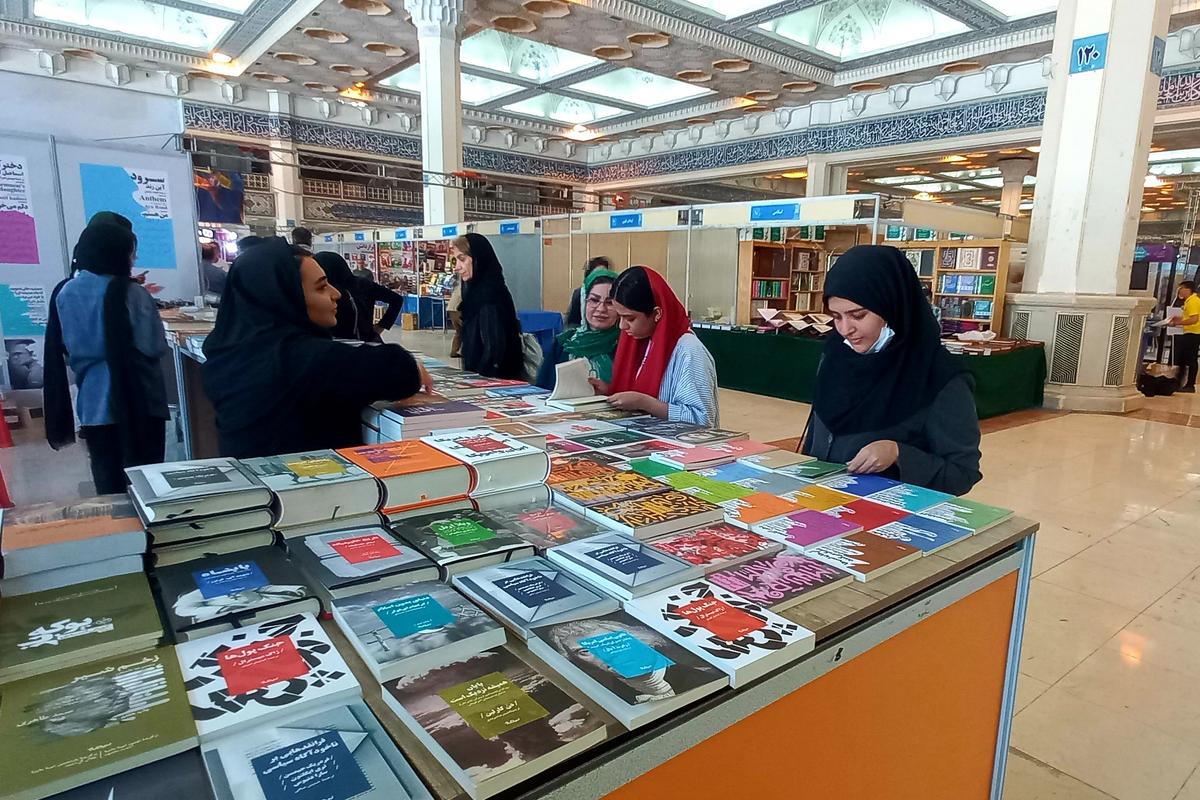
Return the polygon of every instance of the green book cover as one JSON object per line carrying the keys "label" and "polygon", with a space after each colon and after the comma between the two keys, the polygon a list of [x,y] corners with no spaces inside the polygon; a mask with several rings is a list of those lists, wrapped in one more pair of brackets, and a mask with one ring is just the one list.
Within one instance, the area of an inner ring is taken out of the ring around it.
{"label": "green book cover", "polygon": [[713,504],[717,505],[754,494],[756,490],[702,476],[692,472],[682,471],[662,476],[660,480],[678,490]]}
{"label": "green book cover", "polygon": [[781,468],[777,471],[790,476],[811,480],[815,480],[845,471],[845,464],[813,460],[802,463],[796,464]]}
{"label": "green book cover", "polygon": [[1012,516],[1013,512],[1006,509],[991,506],[963,498],[955,499],[941,503],[920,512],[920,516],[938,520],[951,525],[979,532],[1000,523]]}
{"label": "green book cover", "polygon": [[657,478],[682,471],[675,468],[649,458],[631,460],[628,464],[628,469],[645,477],[652,478]]}
{"label": "green book cover", "polygon": [[158,648],[47,673],[9,684],[4,688],[0,710],[0,784],[6,798],[42,797],[112,775],[195,746],[196,731],[176,657],[169,648]]}
{"label": "green book cover", "polygon": [[5,598],[0,619],[0,674],[46,659],[70,662],[72,654],[128,640],[134,641],[126,650],[143,649],[149,644],[145,638],[162,636],[161,623],[145,574],[135,573],[76,584],[67,587]]}
{"label": "green book cover", "polygon": [[978,293],[990,295],[995,293],[995,276],[987,275],[979,276]]}

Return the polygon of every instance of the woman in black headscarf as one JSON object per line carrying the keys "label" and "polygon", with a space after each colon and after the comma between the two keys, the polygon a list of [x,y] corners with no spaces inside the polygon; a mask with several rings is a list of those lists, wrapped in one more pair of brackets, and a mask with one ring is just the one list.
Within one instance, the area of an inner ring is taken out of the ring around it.
{"label": "woman in black headscarf", "polygon": [[46,437],[55,450],[75,441],[75,421],[67,373],[68,361],[78,387],[76,406],[81,433],[86,442],[96,492],[104,494],[125,492],[125,468],[163,461],[165,444],[165,422],[169,417],[160,360],[167,350],[164,329],[152,297],[131,275],[137,246],[129,219],[104,211],[94,217],[81,234],[72,254],[71,276],[56,286],[50,298],[45,345],[45,377],[44,392]]}
{"label": "woman in black headscarf", "polygon": [[980,480],[980,433],[973,395],[973,379],[963,367],[957,365],[940,342],[940,331],[912,266],[899,250],[884,246],[858,246],[844,253],[827,275],[824,295],[837,332],[827,337],[817,376],[813,408],[802,451],[822,460],[847,463],[851,473],[877,473],[913,484],[961,496]]}
{"label": "woman in black headscarf", "polygon": [[462,281],[462,300],[459,306],[463,326],[461,350],[464,370],[495,378],[525,379],[525,371],[520,325],[512,298],[505,284],[502,268],[489,241],[482,235],[470,233],[452,240],[450,254],[455,260],[455,270]]}
{"label": "woman in black headscarf", "polygon": [[[328,280],[340,293],[337,310],[337,325],[330,331],[333,337],[339,339],[350,339],[368,342],[381,342],[380,333],[392,327],[403,307],[404,300],[402,296],[372,280],[356,276],[342,256],[332,252],[316,253],[314,257],[324,271]],[[387,309],[377,326],[372,322],[376,302],[387,303]]]}
{"label": "woman in black headscarf", "polygon": [[334,341],[329,332],[335,326],[339,292],[331,285],[320,266],[310,254],[299,252],[282,240],[273,238],[243,251],[231,269],[213,332],[205,339],[204,387],[215,408],[221,455],[244,458],[359,445],[362,441],[360,418],[362,408],[373,401],[404,399],[430,386],[429,376],[408,352],[396,344],[367,346]]}

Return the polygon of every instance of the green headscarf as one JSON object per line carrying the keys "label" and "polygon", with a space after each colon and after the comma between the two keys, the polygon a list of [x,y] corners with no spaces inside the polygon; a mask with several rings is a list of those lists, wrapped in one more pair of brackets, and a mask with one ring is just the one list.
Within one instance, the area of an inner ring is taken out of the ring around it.
{"label": "green headscarf", "polygon": [[[558,335],[557,340],[570,358],[587,358],[600,381],[611,382],[613,361],[620,333],[619,325],[614,324],[611,328],[604,330],[591,329],[584,312],[580,327],[564,331]],[[585,279],[581,293],[581,302],[586,304],[586,298],[593,284],[598,280],[604,278],[615,282],[618,276],[614,271],[603,269],[595,269]]]}

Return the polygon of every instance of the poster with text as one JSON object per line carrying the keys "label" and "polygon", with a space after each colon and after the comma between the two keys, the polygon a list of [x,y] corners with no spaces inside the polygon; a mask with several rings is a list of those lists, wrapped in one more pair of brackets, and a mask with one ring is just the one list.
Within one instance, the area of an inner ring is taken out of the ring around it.
{"label": "poster with text", "polygon": [[80,172],[85,218],[89,219],[95,214],[102,211],[116,212],[130,219],[138,239],[136,269],[175,269],[177,266],[172,215],[170,205],[167,174],[161,171],[128,169],[117,165],[80,163]]}
{"label": "poster with text", "polygon": [[0,324],[5,336],[30,336],[39,337],[44,335],[48,312],[48,294],[44,286],[36,285],[16,285],[0,284]]}
{"label": "poster with text", "polygon": [[30,202],[28,165],[25,159],[19,156],[0,154],[0,264],[39,264],[35,222]]}

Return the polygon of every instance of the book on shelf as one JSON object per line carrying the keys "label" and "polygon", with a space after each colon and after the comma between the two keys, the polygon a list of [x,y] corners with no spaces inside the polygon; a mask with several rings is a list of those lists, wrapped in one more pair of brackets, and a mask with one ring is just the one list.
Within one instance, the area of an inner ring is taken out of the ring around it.
{"label": "book on shelf", "polygon": [[983,259],[982,248],[963,247],[958,249],[958,258],[956,268],[963,270],[980,270],[983,266]]}
{"label": "book on shelf", "polygon": [[328,608],[334,599],[357,593],[395,587],[413,582],[437,579],[439,574],[437,566],[412,546],[402,543],[381,526],[316,533],[289,541],[288,548],[292,561],[309,580],[310,585]]}
{"label": "book on shelf", "polygon": [[761,453],[776,449],[772,446],[746,439],[740,439],[655,454],[651,457],[669,465],[688,470],[696,470],[729,462],[747,456]]}
{"label": "book on shelf", "polygon": [[0,711],[0,783],[6,800],[36,800],[92,783],[194,749],[198,738],[176,658],[169,648],[156,648],[99,660],[40,674],[6,685]]}
{"label": "book on shelf", "polygon": [[215,538],[247,531],[262,530],[274,525],[275,516],[269,508],[259,508],[239,512],[227,513],[191,519],[183,519],[176,522],[155,524],[149,536],[153,547],[158,547],[185,542],[192,542],[206,538]]}
{"label": "book on shelf", "polygon": [[157,644],[162,635],[161,621],[145,574],[135,573],[107,578],[62,588],[5,598],[0,616],[0,684],[58,669],[150,648]]}
{"label": "book on shelf", "polygon": [[556,377],[554,389],[547,398],[547,407],[568,411],[597,406],[607,405],[607,396],[597,394],[589,379],[591,372],[590,362],[585,358],[575,358],[556,365]]}
{"label": "book on shelf", "polygon": [[198,748],[192,748],[178,754],[154,761],[52,796],[49,800],[160,800],[164,798],[177,798],[189,800],[214,800],[208,772]]}
{"label": "book on shelf", "polygon": [[130,482],[130,491],[144,520],[151,526],[157,523],[268,507],[272,500],[271,491],[234,458],[216,458],[132,467],[125,470]]}
{"label": "book on shelf", "polygon": [[216,556],[256,548],[269,546],[276,543],[276,533],[269,528],[253,531],[244,531],[183,542],[177,542],[161,546],[153,546],[147,560],[157,567],[168,566],[201,559],[208,556]]}
{"label": "book on shelf", "polygon": [[502,645],[506,641],[505,629],[484,611],[454,588],[436,579],[347,596],[334,601],[331,608],[333,619],[374,677],[381,682],[419,672]]}
{"label": "book on shelf", "polygon": [[659,477],[657,480],[673,488],[716,505],[722,505],[727,502],[753,494],[754,490],[736,484],[718,480],[702,475],[697,472],[680,471]]}
{"label": "book on shelf", "polygon": [[940,250],[941,255],[940,260],[940,269],[953,269],[957,267],[959,259],[959,248],[945,247]]}
{"label": "book on shelf", "polygon": [[488,515],[474,510],[454,510],[420,515],[394,523],[393,528],[400,538],[416,548],[438,566],[444,580],[458,573],[517,559],[534,553],[534,547]]}
{"label": "book on shelf", "polygon": [[652,539],[648,543],[657,550],[668,553],[701,568],[706,574],[731,567],[759,557],[779,552],[784,547],[781,543],[722,522],[702,526]]}
{"label": "book on shelf", "polygon": [[867,495],[868,500],[913,513],[917,513],[938,504],[955,499],[953,495],[919,486],[897,482],[894,486],[888,487]]}
{"label": "book on shelf", "polygon": [[649,494],[631,499],[613,501],[592,506],[587,509],[588,517],[611,529],[639,539],[647,539],[692,527],[718,522],[724,517],[723,509],[719,506],[677,490],[669,490],[656,494]]}
{"label": "book on shelf", "polygon": [[973,312],[972,316],[978,319],[990,319],[993,312],[993,300],[974,300],[973,307]]}
{"label": "book on shelf", "polygon": [[602,504],[632,499],[652,494],[660,493],[667,490],[661,482],[644,477],[634,472],[612,469],[606,473],[589,478],[554,484],[553,489],[556,500],[561,504],[573,509],[586,513],[586,509]]}
{"label": "book on shelf", "polygon": [[275,526],[281,528],[324,521],[331,522],[340,518],[374,512],[379,508],[381,500],[380,485],[372,475],[331,450],[319,450],[294,454],[247,459],[241,463],[271,490],[275,497],[276,520]]}
{"label": "book on shelf", "polygon": [[786,550],[775,554],[762,557],[710,574],[707,579],[715,585],[744,599],[778,613],[844,585],[853,583],[854,579],[849,573],[796,552]]}
{"label": "book on shelf", "polygon": [[569,621],[617,610],[618,604],[615,599],[592,588],[558,564],[541,557],[533,557],[456,575],[452,580],[454,587],[488,611],[502,623],[523,639],[529,639],[537,627],[555,622]]}
{"label": "book on shelf", "polygon": [[783,450],[775,450],[762,453],[738,458],[737,463],[757,469],[767,471],[775,471],[788,467],[816,460],[811,456]]}
{"label": "book on shelf", "polygon": [[723,505],[725,520],[738,527],[758,532],[763,524],[778,517],[800,511],[801,507],[794,502],[772,495],[760,492],[751,494],[728,502]]}
{"label": "book on shelf", "polygon": [[65,566],[86,564],[98,560],[145,553],[147,546],[146,532],[127,494],[90,497],[68,503],[45,503],[0,510],[0,573],[7,579],[57,569]]}
{"label": "book on shelf", "polygon": [[999,266],[999,261],[1000,247],[984,247],[982,250],[982,263],[981,268],[987,270],[997,270]]}
{"label": "book on shelf", "polygon": [[837,474],[845,471],[846,464],[811,459],[807,461],[777,468],[776,472],[811,481],[816,481],[828,476]]}
{"label": "book on shelf", "polygon": [[[547,484],[553,487],[584,481],[607,478],[619,471],[613,464],[593,458],[598,453],[591,451],[551,457],[551,472],[547,478]],[[619,463],[619,459],[614,458],[614,463]]]}
{"label": "book on shelf", "polygon": [[843,536],[861,531],[862,526],[854,522],[821,512],[807,509],[763,522],[756,526],[756,531],[761,535],[802,552]]}
{"label": "book on shelf", "polygon": [[878,536],[871,532],[860,532],[836,539],[806,551],[805,555],[850,573],[859,581],[868,581],[921,557],[921,551],[907,544]]}
{"label": "book on shelf", "polygon": [[483,800],[533,777],[605,740],[606,734],[603,720],[558,688],[547,677],[505,648],[496,648],[477,655],[383,684],[382,700],[473,800]]}
{"label": "book on shelf", "polygon": [[985,295],[994,295],[996,288],[996,276],[988,275],[978,275],[977,293]]}
{"label": "book on shelf", "polygon": [[9,578],[0,579],[0,594],[9,597],[71,586],[76,584],[104,578],[142,572],[144,568],[144,555],[126,555],[113,558],[101,559],[84,564],[76,564],[27,574]]}
{"label": "book on shelf", "polygon": [[155,585],[170,630],[177,642],[261,620],[292,615],[305,611],[315,613],[320,612],[320,601],[280,547],[263,547],[159,568],[154,571]]}
{"label": "book on shelf", "polygon": [[729,676],[731,686],[738,688],[812,651],[816,639],[811,631],[706,580],[697,580],[637,598],[624,604],[627,612],[719,668]]}
{"label": "book on shelf", "polygon": [[726,673],[620,609],[606,614],[540,627],[528,644],[530,650],[628,728],[632,730],[676,711],[728,685]]}
{"label": "book on shelf", "polygon": [[360,699],[361,687],[313,614],[299,614],[203,637],[175,645],[198,735],[206,746],[222,737],[263,724],[285,724],[299,717]]}
{"label": "book on shelf", "polygon": [[[203,756],[217,800],[431,800],[431,795],[364,702],[356,701],[282,724],[267,723],[224,738],[204,750]],[[192,800],[191,796],[183,795],[179,800]]]}
{"label": "book on shelf", "polygon": [[822,512],[848,522],[852,522],[864,530],[869,531],[880,526],[903,518],[908,512],[865,499],[856,499],[842,505],[833,507]]}
{"label": "book on shelf", "polygon": [[611,595],[626,599],[653,592],[676,583],[701,577],[704,570],[677,557],[656,549],[648,543],[619,534],[606,534],[590,539],[559,546],[546,551],[550,561],[567,569]]}
{"label": "book on shelf", "polygon": [[485,509],[488,515],[502,524],[515,534],[535,547],[540,554],[547,549],[564,543],[586,539],[604,532],[604,528],[594,521],[573,510],[547,498],[540,501],[509,503],[499,507]]}
{"label": "book on shelf", "polygon": [[390,442],[343,449],[336,452],[377,478],[383,487],[383,512],[387,514],[396,510],[418,507],[467,496],[472,487],[472,471],[466,464],[420,440]]}
{"label": "book on shelf", "polygon": [[474,496],[504,491],[545,482],[550,469],[549,457],[546,452],[487,428],[466,428],[439,432],[426,437],[422,441],[465,464],[471,469],[474,478],[470,495]]}
{"label": "book on shelf", "polygon": [[955,498],[927,508],[920,512],[920,516],[940,521],[950,525],[970,530],[975,533],[980,533],[1006,521],[1014,515],[1012,511],[988,505],[964,498]]}
{"label": "book on shelf", "polygon": [[914,514],[876,528],[872,533],[880,537],[907,544],[919,550],[924,555],[930,555],[973,535],[972,530]]}

